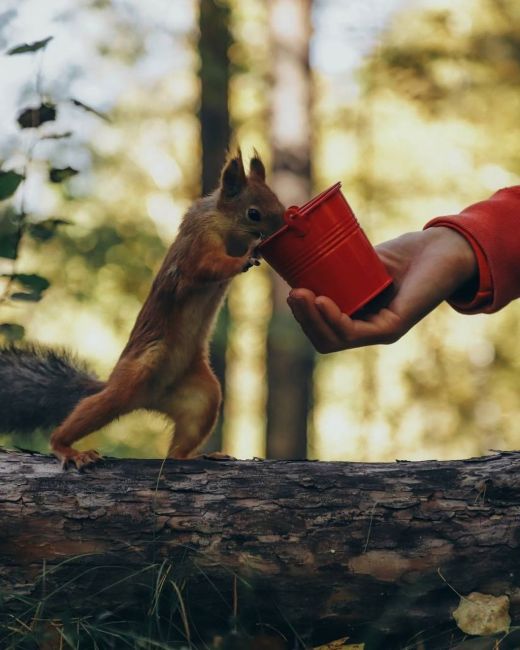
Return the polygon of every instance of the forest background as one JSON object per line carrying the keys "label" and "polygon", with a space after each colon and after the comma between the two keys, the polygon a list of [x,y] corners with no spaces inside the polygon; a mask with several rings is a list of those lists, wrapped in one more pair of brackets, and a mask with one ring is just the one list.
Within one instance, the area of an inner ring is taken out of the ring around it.
{"label": "forest background", "polygon": [[[453,214],[504,186],[520,182],[520,5],[514,0],[313,0],[147,0],[87,0],[72,3],[67,0],[4,0],[0,8],[0,169],[26,176],[0,207],[0,336],[68,347],[105,377],[116,361],[162,257],[192,199],[214,188],[227,145],[239,143],[246,155],[255,147],[265,159],[273,184],[286,204],[303,202],[337,180],[372,242],[376,243],[422,227],[432,216]],[[220,427],[209,445],[237,456],[300,457],[370,461],[465,457],[517,446],[520,433],[520,305],[517,301],[495,316],[461,316],[444,304],[395,345],[318,356],[301,333],[285,303],[287,288],[263,264],[235,280],[217,327],[212,350],[213,363],[226,389]],[[86,444],[116,456],[163,457],[170,432],[161,417],[136,412],[89,438]],[[56,116],[33,129],[20,118],[25,110],[43,104],[56,107]],[[46,438],[38,433],[28,439],[0,434],[0,444],[46,449]],[[53,38],[31,52],[7,53],[22,43],[32,43]]]}

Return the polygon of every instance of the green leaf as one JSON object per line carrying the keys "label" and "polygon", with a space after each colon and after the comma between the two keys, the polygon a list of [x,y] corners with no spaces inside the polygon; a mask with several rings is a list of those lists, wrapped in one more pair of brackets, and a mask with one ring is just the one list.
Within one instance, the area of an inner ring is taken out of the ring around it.
{"label": "green leaf", "polygon": [[2,323],[0,326],[0,333],[7,341],[12,342],[19,341],[24,338],[25,331],[24,327],[20,325],[11,323]]}
{"label": "green leaf", "polygon": [[55,183],[59,183],[79,173],[77,170],[69,166],[65,168],[52,168],[49,173],[49,178],[51,182]]}
{"label": "green leaf", "polygon": [[19,115],[17,119],[18,124],[22,129],[29,128],[35,128],[46,122],[55,121],[57,112],[55,104],[50,103],[42,103],[39,107],[24,109]]}
{"label": "green leaf", "polygon": [[40,241],[46,241],[52,238],[56,233],[57,227],[61,225],[69,225],[71,222],[67,220],[55,218],[57,219],[49,219],[35,223],[31,223],[27,226],[29,235],[34,239]]}
{"label": "green leaf", "polygon": [[76,106],[81,108],[87,112],[93,113],[98,117],[105,121],[110,122],[110,118],[105,114],[93,108],[77,99],[71,98],[71,102]]}
{"label": "green leaf", "polygon": [[13,171],[0,171],[0,200],[4,200],[8,198],[13,195],[16,191],[20,183],[24,180],[24,176]]}
{"label": "green leaf", "polygon": [[41,49],[46,47],[49,42],[53,39],[53,36],[50,36],[42,40],[36,41],[30,43],[26,43],[16,46],[12,48],[7,51],[7,55],[13,55],[36,52]]}
{"label": "green leaf", "polygon": [[14,280],[25,289],[29,291],[16,292],[11,294],[10,298],[14,300],[36,302],[41,300],[43,292],[50,286],[50,282],[45,278],[36,274],[27,274],[16,273],[12,274],[3,274],[2,277],[6,278],[10,278]]}
{"label": "green leaf", "polygon": [[18,245],[20,238],[20,233],[17,231],[11,233],[7,235],[0,234],[0,258],[4,258],[13,260],[17,258],[18,249]]}
{"label": "green leaf", "polygon": [[73,134],[72,130],[60,133],[52,134],[41,136],[41,140],[52,140],[63,139],[71,137]]}
{"label": "green leaf", "polygon": [[17,292],[12,294],[11,294],[10,298],[17,301],[36,302],[40,301],[42,298],[42,294],[33,292],[29,293],[21,292]]}
{"label": "green leaf", "polygon": [[[30,290],[34,293],[41,293],[47,289],[50,285],[50,282],[45,278],[39,275],[35,274],[29,274],[15,273],[10,276],[23,286],[25,288]],[[3,277],[9,277],[4,275]]]}
{"label": "green leaf", "polygon": [[0,215],[0,257],[11,259],[16,259],[18,254],[18,246],[21,236],[21,228],[22,216],[16,213],[11,207],[3,211]]}

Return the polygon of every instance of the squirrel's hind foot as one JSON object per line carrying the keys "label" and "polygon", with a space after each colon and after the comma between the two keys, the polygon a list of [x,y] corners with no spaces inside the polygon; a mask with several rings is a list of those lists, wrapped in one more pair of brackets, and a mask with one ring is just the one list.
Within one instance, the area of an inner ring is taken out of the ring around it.
{"label": "squirrel's hind foot", "polygon": [[96,450],[90,450],[82,452],[70,447],[68,448],[54,449],[53,452],[61,463],[62,469],[66,470],[70,467],[75,467],[80,471],[103,460],[103,458]]}
{"label": "squirrel's hind foot", "polygon": [[214,451],[216,452],[203,453],[193,457],[193,459],[211,460],[218,461],[234,461],[238,460],[234,457],[218,451]]}

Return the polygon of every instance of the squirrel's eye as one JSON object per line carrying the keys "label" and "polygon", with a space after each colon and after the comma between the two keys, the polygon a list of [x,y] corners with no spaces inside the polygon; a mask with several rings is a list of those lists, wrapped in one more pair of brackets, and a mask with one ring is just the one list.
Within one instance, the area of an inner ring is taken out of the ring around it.
{"label": "squirrel's eye", "polygon": [[249,208],[247,211],[247,217],[252,221],[253,221],[257,222],[261,220],[261,214],[258,209],[254,208]]}

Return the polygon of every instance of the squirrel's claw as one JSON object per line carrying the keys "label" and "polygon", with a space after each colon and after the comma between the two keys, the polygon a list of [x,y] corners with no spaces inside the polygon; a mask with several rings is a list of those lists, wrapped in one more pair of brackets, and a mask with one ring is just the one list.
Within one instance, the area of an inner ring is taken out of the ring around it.
{"label": "squirrel's claw", "polygon": [[234,461],[238,460],[234,457],[229,455],[222,452],[214,451],[216,452],[203,453],[194,457],[194,459],[210,460],[217,461]]}
{"label": "squirrel's claw", "polygon": [[65,453],[62,451],[55,453],[61,463],[62,470],[66,470],[70,467],[75,467],[78,471],[82,471],[85,468],[103,460],[103,458],[96,450],[89,450],[84,452],[80,452],[72,448]]}
{"label": "squirrel's claw", "polygon": [[242,269],[242,273],[248,271],[251,267],[260,265],[260,261],[258,258],[254,257],[250,257]]}

